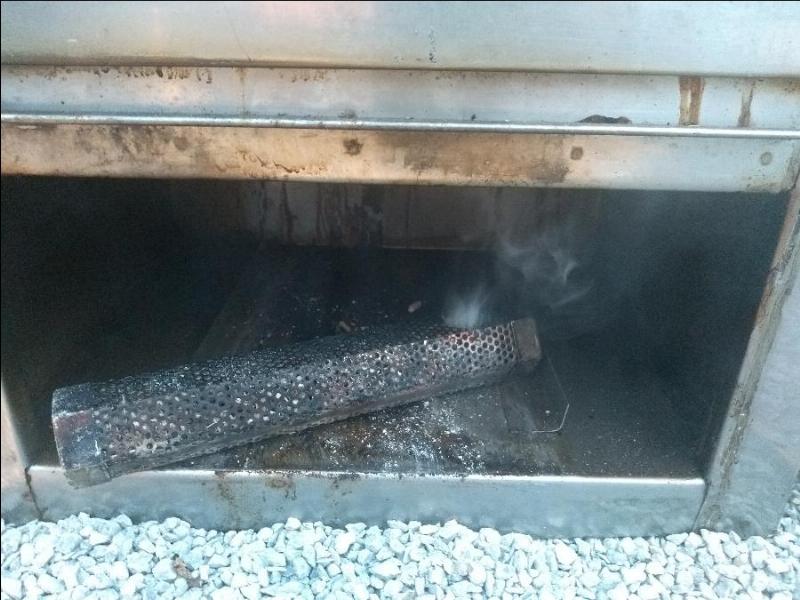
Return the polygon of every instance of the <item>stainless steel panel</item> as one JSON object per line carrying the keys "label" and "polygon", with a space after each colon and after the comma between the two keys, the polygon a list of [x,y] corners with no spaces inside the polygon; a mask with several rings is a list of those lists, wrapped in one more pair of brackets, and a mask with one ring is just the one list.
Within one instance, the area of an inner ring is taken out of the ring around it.
{"label": "stainless steel panel", "polygon": [[198,64],[221,63],[331,67],[469,69],[741,75],[746,76],[795,76],[800,74],[800,8],[795,2],[670,2],[413,2],[200,2],[3,2],[1,62],[49,64]]}
{"label": "stainless steel panel", "polygon": [[318,181],[520,186],[548,186],[582,188],[696,190],[779,192],[790,188],[800,167],[800,140],[775,139],[678,138],[537,134],[367,131],[178,126],[32,125],[2,124],[2,169],[4,173],[185,178],[249,178]]}
{"label": "stainless steel panel", "polygon": [[776,79],[693,78],[670,76],[571,74],[507,72],[449,72],[402,70],[306,69],[199,67],[67,67],[3,66],[1,80],[3,121],[74,121],[257,126],[422,129],[565,132],[580,133],[626,133],[640,126],[645,134],[700,135],[708,128],[711,135],[767,136],[766,130],[790,130],[800,138],[800,80]]}
{"label": "stainless steel panel", "polygon": [[39,516],[28,483],[25,470],[27,466],[25,453],[20,441],[7,400],[4,385],[0,390],[0,487],[3,518],[15,522],[25,521]]}
{"label": "stainless steel panel", "polygon": [[45,519],[57,519],[83,510],[105,518],[122,512],[137,520],[178,516],[198,527],[223,529],[260,527],[293,516],[309,520],[320,520],[333,525],[356,521],[382,525],[387,519],[418,520],[433,522],[454,518],[471,527],[493,527],[551,537],[653,535],[690,529],[704,493],[704,482],[698,478],[687,479],[603,478],[558,476],[521,477],[480,475],[452,476],[433,476],[328,472],[172,470],[132,474],[94,487],[75,490],[69,486],[60,467],[32,466],[31,482]]}
{"label": "stainless steel panel", "polygon": [[765,533],[775,529],[800,471],[800,346],[800,290],[797,285],[800,268],[800,190],[794,188],[787,217],[738,381],[706,477],[709,485],[709,491],[696,525],[724,530],[735,529],[744,535]]}

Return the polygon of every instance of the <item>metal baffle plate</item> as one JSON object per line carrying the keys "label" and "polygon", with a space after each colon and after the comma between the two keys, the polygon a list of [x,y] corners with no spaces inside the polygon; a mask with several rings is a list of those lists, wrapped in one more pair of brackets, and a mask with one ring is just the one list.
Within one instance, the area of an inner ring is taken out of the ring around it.
{"label": "metal baffle plate", "polygon": [[459,330],[436,325],[398,325],[278,347],[111,382],[82,384],[56,390],[53,397],[53,426],[60,460],[71,482],[78,487],[95,484],[129,472],[144,470],[255,441],[370,412],[495,382],[516,369],[534,367],[541,355],[533,319],[524,319],[475,330]]}

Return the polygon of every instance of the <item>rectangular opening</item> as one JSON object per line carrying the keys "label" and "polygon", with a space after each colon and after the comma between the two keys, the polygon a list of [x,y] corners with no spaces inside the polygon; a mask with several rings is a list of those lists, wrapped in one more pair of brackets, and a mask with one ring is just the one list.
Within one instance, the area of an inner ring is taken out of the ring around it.
{"label": "rectangular opening", "polygon": [[532,315],[538,323],[544,357],[534,373],[493,386],[360,417],[187,462],[180,467],[224,471],[275,469],[363,473],[678,478],[702,476],[738,373],[786,209],[786,195],[360,185],[266,182],[2,177],[2,376],[29,455],[34,464],[57,465],[50,415],[52,390],[66,385],[117,378],[267,346],[350,332],[369,325],[426,318],[464,326]]}

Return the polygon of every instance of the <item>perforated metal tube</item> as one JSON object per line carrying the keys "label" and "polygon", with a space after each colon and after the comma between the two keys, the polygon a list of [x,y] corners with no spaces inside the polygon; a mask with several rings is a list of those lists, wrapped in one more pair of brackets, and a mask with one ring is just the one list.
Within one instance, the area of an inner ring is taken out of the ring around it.
{"label": "perforated metal tube", "polygon": [[77,486],[96,484],[123,474],[150,468],[381,409],[417,401],[434,395],[458,391],[497,381],[513,369],[534,366],[541,355],[533,320],[526,319],[476,330],[460,330],[434,325],[407,325],[387,327],[274,348],[106,383],[89,383],[56,390],[53,397],[53,426],[59,455],[69,479]]}

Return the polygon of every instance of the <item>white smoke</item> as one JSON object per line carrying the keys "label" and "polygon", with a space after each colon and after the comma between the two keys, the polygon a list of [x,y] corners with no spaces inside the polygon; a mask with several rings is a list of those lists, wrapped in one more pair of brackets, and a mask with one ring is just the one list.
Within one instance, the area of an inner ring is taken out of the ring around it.
{"label": "white smoke", "polygon": [[484,284],[479,284],[476,288],[466,293],[451,293],[446,300],[443,317],[444,321],[448,326],[467,329],[473,329],[482,326],[486,318],[486,306],[490,298],[490,294]]}
{"label": "white smoke", "polygon": [[582,257],[578,227],[568,220],[527,234],[505,232],[499,236],[494,248],[495,264],[492,272],[470,288],[451,292],[445,303],[443,319],[450,326],[468,328],[483,326],[497,319],[502,307],[510,311],[512,317],[533,316],[540,320],[541,329],[564,329],[555,334],[571,336],[582,327],[581,322],[595,321],[591,304],[584,301],[595,286],[595,280],[586,275],[591,269],[582,268],[586,259]]}
{"label": "white smoke", "polygon": [[524,282],[525,293],[530,295],[529,299],[552,310],[557,311],[580,300],[593,289],[594,282],[579,276],[580,261],[577,257],[571,227],[566,226],[548,229],[532,236],[522,243],[512,241],[506,236],[502,237],[497,248],[498,262],[520,274]]}

